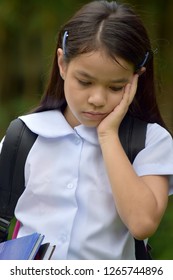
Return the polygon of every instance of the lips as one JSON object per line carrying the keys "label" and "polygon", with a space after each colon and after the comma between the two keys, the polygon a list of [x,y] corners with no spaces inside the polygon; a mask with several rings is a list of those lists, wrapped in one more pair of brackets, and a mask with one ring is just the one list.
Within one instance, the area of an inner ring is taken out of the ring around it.
{"label": "lips", "polygon": [[107,114],[105,113],[98,112],[94,112],[90,111],[92,112],[83,112],[83,114],[87,119],[96,120],[100,120],[104,118]]}

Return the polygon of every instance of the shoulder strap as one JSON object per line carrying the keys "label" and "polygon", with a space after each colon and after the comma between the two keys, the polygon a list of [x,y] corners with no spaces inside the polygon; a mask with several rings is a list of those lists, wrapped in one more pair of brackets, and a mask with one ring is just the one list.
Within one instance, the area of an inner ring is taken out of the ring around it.
{"label": "shoulder strap", "polygon": [[[141,120],[133,117],[129,115],[127,115],[122,122],[120,127],[119,134],[122,145],[131,163],[133,163],[134,160],[137,154],[145,147],[145,143],[147,126],[147,122]],[[151,258],[143,240],[136,240],[135,238],[135,247],[136,259],[141,260],[149,259]]]}
{"label": "shoulder strap", "polygon": [[147,127],[147,122],[141,120],[137,118],[133,117],[129,115],[126,115],[121,124],[119,132],[120,140],[125,151],[131,163],[133,163],[134,160],[136,156],[141,150],[145,148],[146,131]]}
{"label": "shoulder strap", "polygon": [[30,149],[37,137],[37,135],[30,131],[23,121],[19,119],[14,119],[10,124],[7,130],[0,155],[0,230],[5,230],[8,225],[8,222],[13,218],[14,214],[14,210],[17,202],[24,189],[24,171],[25,161],[27,156]]}

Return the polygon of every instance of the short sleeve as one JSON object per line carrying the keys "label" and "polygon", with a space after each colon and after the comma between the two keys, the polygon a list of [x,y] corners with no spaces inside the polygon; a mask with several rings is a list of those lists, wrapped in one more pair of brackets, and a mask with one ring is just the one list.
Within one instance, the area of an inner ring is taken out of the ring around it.
{"label": "short sleeve", "polygon": [[157,124],[148,124],[147,127],[146,140],[145,144],[145,148],[139,152],[134,161],[133,166],[136,172],[139,176],[148,175],[173,175],[173,141],[172,137],[168,131],[159,125]]}

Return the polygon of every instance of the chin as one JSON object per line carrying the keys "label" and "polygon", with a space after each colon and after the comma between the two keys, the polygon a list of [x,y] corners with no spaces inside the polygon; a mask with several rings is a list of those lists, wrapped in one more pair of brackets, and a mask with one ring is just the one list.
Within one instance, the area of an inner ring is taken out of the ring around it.
{"label": "chin", "polygon": [[79,125],[83,125],[87,127],[93,127],[94,128],[95,127],[96,128],[99,124],[101,121],[95,120],[96,121],[81,118],[77,118],[76,116],[76,125],[75,126]]}
{"label": "chin", "polygon": [[91,127],[96,128],[99,124],[100,122],[86,121],[81,121],[80,123],[83,125],[87,127]]}

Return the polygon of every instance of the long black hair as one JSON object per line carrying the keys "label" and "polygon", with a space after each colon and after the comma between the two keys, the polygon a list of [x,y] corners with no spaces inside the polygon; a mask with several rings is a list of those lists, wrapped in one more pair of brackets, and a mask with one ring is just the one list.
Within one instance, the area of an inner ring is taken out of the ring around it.
{"label": "long black hair", "polygon": [[[77,56],[85,53],[102,49],[114,60],[118,56],[133,64],[136,72],[140,68],[141,63],[145,61],[146,72],[139,77],[137,92],[133,101],[129,108],[129,112],[130,114],[148,122],[152,123],[156,122],[165,127],[165,125],[159,110],[156,98],[154,73],[153,64],[153,53],[147,32],[140,18],[128,4],[119,4],[114,1],[110,2],[106,1],[93,1],[83,6],[61,29],[59,33],[51,75],[47,88],[41,100],[39,106],[34,110],[37,112],[53,109],[59,109],[63,110],[67,106],[64,94],[64,82],[60,75],[57,60],[57,48],[65,48],[65,58],[67,63]],[[63,47],[63,39],[65,39],[65,43]]]}

